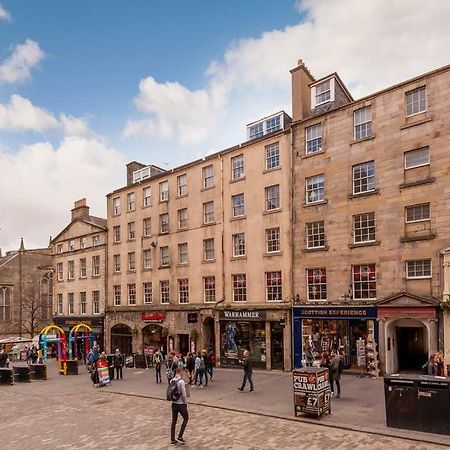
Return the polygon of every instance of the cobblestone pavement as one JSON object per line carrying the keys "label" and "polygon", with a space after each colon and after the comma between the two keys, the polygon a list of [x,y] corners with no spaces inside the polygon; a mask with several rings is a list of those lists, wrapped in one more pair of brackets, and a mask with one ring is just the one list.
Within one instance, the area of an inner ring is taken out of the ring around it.
{"label": "cobblestone pavement", "polygon": [[[162,449],[169,448],[169,438],[170,402],[110,393],[107,388],[97,389],[90,387],[80,392],[69,388],[68,383],[64,391],[43,382],[39,382],[39,389],[34,389],[32,384],[0,387],[0,394],[2,410],[0,424],[1,450],[74,449]],[[190,420],[185,436],[187,443],[183,448],[198,449],[288,449],[292,448],[325,449],[337,448],[344,449],[430,449],[443,447],[417,443],[412,441],[332,428],[282,419],[257,416],[253,414],[214,409],[206,406],[190,405]],[[46,394],[42,394],[45,385],[48,390]]]}

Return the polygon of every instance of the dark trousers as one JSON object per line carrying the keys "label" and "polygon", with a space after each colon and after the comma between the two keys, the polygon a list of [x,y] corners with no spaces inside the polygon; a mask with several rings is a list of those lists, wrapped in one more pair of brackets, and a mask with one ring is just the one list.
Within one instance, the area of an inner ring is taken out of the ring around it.
{"label": "dark trousers", "polygon": [[178,437],[182,438],[189,419],[187,404],[182,404],[172,403],[172,412],[171,435],[171,441],[175,441],[175,434],[178,415],[179,414],[182,416],[183,420],[178,436]]}
{"label": "dark trousers", "polygon": [[161,364],[156,364],[155,366],[156,382],[158,383],[162,383],[161,372]]}
{"label": "dark trousers", "polygon": [[122,376],[122,367],[120,366],[115,368],[116,372],[116,379],[120,379],[124,378]]}
{"label": "dark trousers", "polygon": [[245,386],[247,382],[248,381],[250,385],[250,391],[253,391],[254,389],[254,385],[252,379],[252,373],[249,373],[245,372],[244,374],[241,390],[244,390]]}
{"label": "dark trousers", "polygon": [[336,383],[337,393],[339,396],[341,392],[340,381],[341,380],[334,380],[332,377],[331,382],[331,392],[335,393],[334,392],[334,383]]}
{"label": "dark trousers", "polygon": [[213,365],[211,365],[207,367],[206,370],[210,377],[211,380],[213,377]]}
{"label": "dark trousers", "polygon": [[198,369],[196,372],[194,385],[195,383],[196,385],[198,380],[200,385],[204,384],[203,383],[203,376],[205,376],[205,386],[209,385],[208,384],[208,379],[206,371],[203,369]]}

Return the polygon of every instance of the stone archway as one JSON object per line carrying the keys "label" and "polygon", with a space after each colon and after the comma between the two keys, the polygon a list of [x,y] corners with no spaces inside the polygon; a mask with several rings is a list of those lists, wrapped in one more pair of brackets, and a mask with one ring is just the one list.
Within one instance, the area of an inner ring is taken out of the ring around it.
{"label": "stone archway", "polygon": [[132,330],[127,324],[120,323],[113,326],[110,331],[111,339],[111,353],[114,353],[117,347],[123,354],[128,355],[132,355],[132,343],[133,339]]}
{"label": "stone archway", "polygon": [[215,329],[214,318],[212,317],[206,317],[203,322],[203,348],[207,349],[211,349],[215,352]]}
{"label": "stone archway", "polygon": [[163,336],[163,327],[158,324],[149,324],[142,328],[142,346],[144,354],[154,354],[158,348],[159,349],[163,348],[165,354],[166,353],[167,341],[166,337]]}

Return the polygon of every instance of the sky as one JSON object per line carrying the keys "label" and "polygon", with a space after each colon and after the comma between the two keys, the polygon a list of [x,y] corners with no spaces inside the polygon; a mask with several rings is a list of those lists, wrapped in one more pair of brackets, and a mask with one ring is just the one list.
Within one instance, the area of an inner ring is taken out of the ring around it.
{"label": "sky", "polygon": [[27,248],[44,246],[68,224],[74,201],[85,197],[93,215],[106,217],[106,193],[125,185],[125,164],[133,160],[170,168],[244,141],[246,134],[246,124],[281,110],[291,113],[290,71],[302,59],[316,78],[337,71],[355,99],[449,63],[450,31],[450,0],[365,0],[229,0],[225,2],[174,0],[0,0],[0,247],[3,251],[17,249],[22,236]]}

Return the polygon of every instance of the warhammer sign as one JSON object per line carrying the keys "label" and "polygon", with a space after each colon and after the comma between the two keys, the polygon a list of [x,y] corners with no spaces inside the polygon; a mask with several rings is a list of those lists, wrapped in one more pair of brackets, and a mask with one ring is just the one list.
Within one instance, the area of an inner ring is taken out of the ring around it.
{"label": "warhammer sign", "polygon": [[220,315],[222,320],[233,320],[250,321],[248,320],[255,321],[265,321],[266,317],[266,311],[252,310],[253,311],[245,310],[223,310]]}
{"label": "warhammer sign", "polygon": [[142,313],[142,321],[146,323],[163,323],[166,318],[166,314],[164,313]]}

